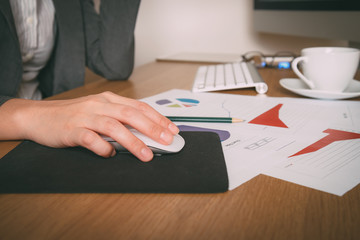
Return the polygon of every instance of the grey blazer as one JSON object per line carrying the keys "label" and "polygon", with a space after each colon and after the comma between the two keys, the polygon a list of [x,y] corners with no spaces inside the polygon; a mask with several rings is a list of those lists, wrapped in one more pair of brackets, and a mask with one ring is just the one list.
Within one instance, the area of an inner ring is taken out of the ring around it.
{"label": "grey blazer", "polygon": [[[57,26],[55,45],[51,58],[39,75],[40,89],[44,97],[50,96],[82,85],[86,66],[96,73],[110,80],[120,80],[127,79],[132,72],[134,59],[134,31],[140,0],[102,0],[100,14],[95,13],[93,0],[53,0],[55,11],[55,19]],[[22,77],[22,68],[21,55],[16,31],[9,0],[0,0],[0,105],[9,99],[16,96]]]}

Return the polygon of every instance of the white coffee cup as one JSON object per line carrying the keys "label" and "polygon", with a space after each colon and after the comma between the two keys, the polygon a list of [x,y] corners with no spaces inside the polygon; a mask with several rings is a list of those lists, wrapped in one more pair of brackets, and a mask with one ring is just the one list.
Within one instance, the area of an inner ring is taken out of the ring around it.
{"label": "white coffee cup", "polygon": [[[358,67],[360,55],[360,51],[354,48],[338,47],[315,47],[313,48],[306,48],[301,51],[301,57],[295,58],[292,63],[292,69],[298,76],[302,80],[310,87],[310,89],[327,91],[332,92],[343,92],[354,77]],[[298,64],[302,62],[302,72],[299,71]]]}

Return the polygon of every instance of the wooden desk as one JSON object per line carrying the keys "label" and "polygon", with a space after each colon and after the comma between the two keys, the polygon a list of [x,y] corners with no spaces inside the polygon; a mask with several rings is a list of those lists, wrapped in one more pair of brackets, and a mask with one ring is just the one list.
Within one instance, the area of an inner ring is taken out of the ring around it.
{"label": "wooden desk", "polygon": [[[219,194],[18,194],[0,195],[0,239],[201,239],[346,239],[360,239],[360,185],[341,197],[332,195],[266,176],[261,175],[231,191]],[[190,89],[198,64],[157,62],[140,67],[135,70],[129,81],[123,82],[112,82],[100,80],[74,90],[53,97],[53,99],[64,99],[96,93],[108,90],[127,97],[141,98],[156,94],[173,88]],[[260,72],[269,85],[269,96],[280,96],[299,97],[281,88],[278,82],[281,78],[294,76],[290,70],[263,69]],[[18,143],[16,142],[0,142],[0,157],[4,155]],[[229,93],[256,95],[255,91],[252,89],[231,91]]]}

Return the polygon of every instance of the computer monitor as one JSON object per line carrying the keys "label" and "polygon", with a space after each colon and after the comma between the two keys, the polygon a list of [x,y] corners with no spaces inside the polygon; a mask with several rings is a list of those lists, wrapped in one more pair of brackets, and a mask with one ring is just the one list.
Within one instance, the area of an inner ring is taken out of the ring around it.
{"label": "computer monitor", "polygon": [[319,38],[333,40],[345,40],[349,42],[349,46],[360,48],[360,0],[254,0],[254,26],[256,31],[270,33]]}

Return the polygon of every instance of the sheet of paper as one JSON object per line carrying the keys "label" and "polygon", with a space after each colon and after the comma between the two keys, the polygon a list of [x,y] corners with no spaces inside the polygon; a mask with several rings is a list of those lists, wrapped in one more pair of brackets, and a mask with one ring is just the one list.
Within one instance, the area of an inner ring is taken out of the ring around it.
{"label": "sheet of paper", "polygon": [[[222,123],[177,123],[180,129],[186,131],[210,131],[217,132],[221,139],[228,171],[230,187],[231,190],[261,173],[334,194],[341,195],[355,186],[359,183],[359,178],[355,172],[359,172],[360,150],[358,146],[360,139],[356,137],[360,130],[360,102],[350,101],[326,101],[303,99],[281,98],[272,98],[264,96],[247,96],[213,93],[194,93],[183,90],[173,90],[144,99],[142,99],[163,114],[169,116],[198,116],[221,117],[233,117],[245,119],[243,123],[226,124]],[[311,158],[320,158],[316,155],[321,151],[327,151],[324,155],[326,166],[306,163],[312,162]],[[337,154],[329,161],[333,148],[339,148]],[[348,160],[341,160],[350,153]],[[329,143],[319,144],[323,139]],[[348,149],[350,142],[355,146]],[[350,133],[356,134],[350,139]],[[342,136],[339,131],[344,132]],[[339,134],[343,137],[337,138]],[[310,152],[309,149],[316,149]]]}
{"label": "sheet of paper", "polygon": [[289,155],[284,157],[273,155],[269,157],[273,158],[277,158],[282,160],[262,172],[265,174],[275,177],[309,187],[338,195],[342,195],[350,190],[360,182],[360,131],[356,131],[343,129],[343,130],[329,128],[318,134],[318,138],[310,142],[306,139],[298,139],[303,142],[304,147],[300,149],[293,149],[290,145],[286,151]]}

